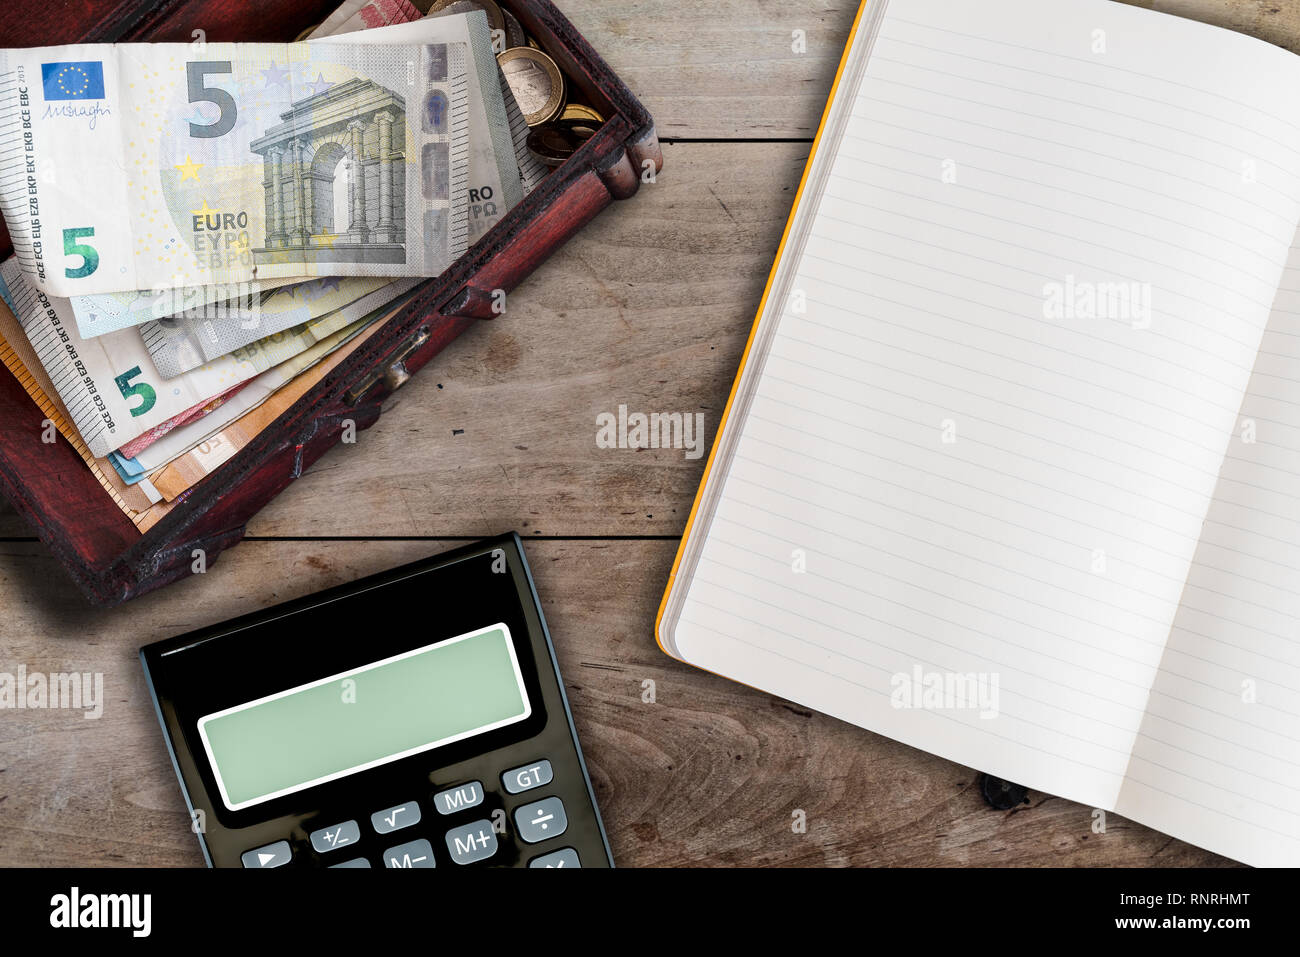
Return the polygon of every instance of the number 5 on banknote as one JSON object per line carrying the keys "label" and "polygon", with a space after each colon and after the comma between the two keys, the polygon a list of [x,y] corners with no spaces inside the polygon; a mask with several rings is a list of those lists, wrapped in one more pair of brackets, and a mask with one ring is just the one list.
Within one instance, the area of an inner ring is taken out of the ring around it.
{"label": "number 5 on banknote", "polygon": [[215,104],[220,112],[216,121],[208,125],[189,123],[190,136],[197,138],[213,138],[227,134],[232,130],[237,119],[238,111],[234,97],[227,91],[218,87],[209,88],[205,86],[205,77],[212,73],[233,74],[232,64],[228,61],[212,62],[192,62],[187,64],[188,97],[190,103],[207,102]]}
{"label": "number 5 on banknote", "polygon": [[81,237],[94,237],[94,228],[90,227],[64,228],[63,235],[65,256],[81,256],[81,265],[75,268],[65,266],[65,277],[75,279],[91,275],[95,272],[99,264],[99,253],[89,244],[77,242]]}
{"label": "number 5 on banknote", "polygon": [[124,399],[129,401],[134,397],[139,397],[142,402],[129,408],[132,417],[138,417],[147,414],[155,405],[157,398],[157,393],[154,387],[145,382],[131,384],[131,380],[143,375],[141,368],[138,364],[122,374],[115,377],[115,382]]}

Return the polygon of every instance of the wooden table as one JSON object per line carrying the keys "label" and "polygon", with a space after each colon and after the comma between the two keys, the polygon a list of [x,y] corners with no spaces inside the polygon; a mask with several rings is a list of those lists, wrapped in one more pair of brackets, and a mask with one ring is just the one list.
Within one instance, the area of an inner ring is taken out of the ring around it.
{"label": "wooden table", "polygon": [[[625,404],[633,411],[703,412],[711,442],[856,6],[851,0],[715,0],[701,5],[640,0],[559,0],[559,5],[651,109],[664,142],[665,172],[634,199],[610,209],[510,296],[507,314],[468,333],[397,394],[380,422],[352,446],[335,449],[250,524],[248,538],[203,574],[110,612],[91,609],[10,508],[0,510],[0,670],[103,672],[106,704],[99,721],[68,711],[0,711],[0,864],[202,865],[135,655],[140,645],[446,549],[457,543],[514,528],[525,538],[616,860],[621,865],[1200,865],[1228,861],[1111,814],[1102,833],[1093,833],[1092,809],[1037,792],[1015,811],[992,811],[979,795],[977,770],[952,764],[786,702],[678,664],[656,649],[653,618],[704,464],[677,451],[598,449],[596,416]],[[1202,19],[1300,50],[1300,7],[1247,0],[1149,0],[1142,5]],[[805,31],[807,53],[791,52],[795,30]],[[802,810],[807,832],[791,827]]]}

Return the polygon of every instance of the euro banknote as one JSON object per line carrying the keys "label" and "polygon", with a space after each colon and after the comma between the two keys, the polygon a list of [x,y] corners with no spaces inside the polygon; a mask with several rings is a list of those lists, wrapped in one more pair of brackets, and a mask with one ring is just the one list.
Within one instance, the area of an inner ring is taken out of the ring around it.
{"label": "euro banknote", "polygon": [[241,302],[264,299],[277,288],[309,281],[304,276],[274,280],[260,280],[230,284],[209,284],[69,297],[79,334],[86,339],[161,318],[197,311],[230,300]]}
{"label": "euro banknote", "polygon": [[[310,44],[343,42],[392,46],[422,42],[463,43],[469,59],[467,77],[470,106],[469,124],[470,148],[467,197],[468,241],[472,245],[524,197],[506,97],[513,103],[492,46],[491,28],[482,9],[457,15],[425,18],[369,29],[361,13],[344,23],[340,29],[351,30],[344,38],[310,39]],[[402,16],[400,8],[393,8],[386,16]]]}
{"label": "euro banknote", "polygon": [[[248,388],[249,395],[237,395],[228,409],[220,411],[198,428],[198,423],[165,437],[138,457],[129,467],[147,473],[147,488],[169,502],[229,460],[333,370],[407,301],[409,294],[378,313],[370,315],[355,335],[317,363],[305,369],[269,394],[263,394],[263,377],[255,378]],[[271,374],[264,372],[268,383]]]}
{"label": "euro banknote", "polygon": [[[481,9],[457,16],[445,11],[415,28],[397,32],[368,28],[382,22],[405,23],[422,15],[407,3],[353,3],[348,17],[339,17],[343,7],[311,34],[313,40],[340,32],[366,30],[349,36],[349,42],[384,43],[390,44],[428,40],[466,43],[473,66],[468,75],[470,87],[469,117],[470,147],[467,198],[468,241],[473,244],[549,173],[526,146],[528,128],[490,48],[491,31]],[[185,313],[195,318],[201,312],[209,319],[222,311],[218,304],[229,301],[228,311],[241,316],[241,325],[254,320],[242,304],[266,299],[269,292],[304,280],[279,279],[245,282],[229,287],[215,284],[70,297],[82,338]],[[266,324],[264,333],[277,331]]]}
{"label": "euro banknote", "polygon": [[228,301],[189,311],[178,316],[145,323],[139,327],[139,332],[160,376],[171,378],[261,339],[346,308],[357,318],[399,295],[401,287],[390,289],[389,285],[413,282],[400,279],[394,284],[384,278],[354,278],[325,277],[304,283],[281,287],[266,294],[265,299]]}
{"label": "euro banknote", "polygon": [[348,0],[342,4],[311,33],[311,37],[336,35],[354,30],[366,29],[413,20],[424,16],[407,0]]}
{"label": "euro banknote", "polygon": [[[489,75],[494,78],[500,90],[514,156],[520,179],[522,195],[527,196],[551,172],[526,145],[530,130],[495,56],[499,51],[494,43],[491,57],[480,53],[481,32],[486,30],[490,39],[493,35],[485,13],[471,3],[454,3],[429,15],[422,22],[466,18],[470,20],[470,47],[480,74],[480,84],[486,87]],[[384,0],[371,0],[364,3],[357,1],[346,5],[348,15],[342,17],[343,7],[310,34],[310,39],[347,34],[349,39],[363,40],[378,36],[384,42],[401,41],[401,35],[393,30],[373,30],[379,23],[402,24],[425,17],[413,7]],[[475,241],[506,212],[507,208],[492,209],[486,205],[492,197],[484,198],[482,177],[471,160],[469,217],[471,226],[471,242]]]}
{"label": "euro banknote", "polygon": [[[283,362],[268,369],[257,376],[209,415],[169,432],[131,459],[116,451],[106,457],[126,482],[135,485],[151,473],[256,407],[295,378],[349,342],[376,320],[381,313],[377,311],[347,325]],[[153,486],[146,486],[152,496]]]}
{"label": "euro banknote", "polygon": [[0,51],[0,107],[13,121],[0,127],[0,202],[24,273],[35,290],[58,297],[266,279],[324,276],[435,276],[466,249],[469,116],[468,54],[464,43],[375,44],[332,40],[312,43],[88,44]]}
{"label": "euro banknote", "polygon": [[49,296],[32,287],[13,256],[0,265],[0,291],[22,325],[25,334],[92,454],[98,458],[185,412],[224,393],[261,372],[300,353],[345,324],[346,318],[333,314],[305,324],[283,334],[260,340],[170,380],[160,377],[137,329],[127,329],[85,341],[76,332],[68,299]]}
{"label": "euro banknote", "polygon": [[137,522],[143,512],[149,509],[152,503],[142,490],[136,489],[121,481],[110,462],[93,457],[72,422],[67,411],[27,340],[19,323],[5,303],[0,302],[0,359],[39,409],[73,447],[112,499],[133,522]]}

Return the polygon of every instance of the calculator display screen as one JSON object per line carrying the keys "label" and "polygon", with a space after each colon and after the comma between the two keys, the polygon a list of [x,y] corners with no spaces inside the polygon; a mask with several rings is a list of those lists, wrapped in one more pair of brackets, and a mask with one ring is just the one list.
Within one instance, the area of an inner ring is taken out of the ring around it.
{"label": "calculator display screen", "polygon": [[532,711],[509,628],[501,623],[253,700],[200,718],[198,730],[226,807],[234,811],[528,719]]}

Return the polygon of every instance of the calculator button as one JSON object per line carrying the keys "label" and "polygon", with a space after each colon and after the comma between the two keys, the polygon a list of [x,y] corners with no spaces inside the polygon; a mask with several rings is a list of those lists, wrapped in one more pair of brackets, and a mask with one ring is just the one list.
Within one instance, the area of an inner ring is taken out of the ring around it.
{"label": "calculator button", "polygon": [[528,843],[537,843],[563,834],[567,828],[567,817],[561,800],[557,797],[551,797],[517,808],[514,813],[515,822],[521,838]]}
{"label": "calculator button", "polygon": [[377,833],[384,834],[414,825],[420,821],[421,813],[418,804],[411,802],[373,813],[371,817],[372,826]]}
{"label": "calculator button", "polygon": [[434,795],[433,802],[436,810],[443,815],[450,815],[476,806],[484,802],[484,794],[482,784],[478,781],[474,781],[442,791]]}
{"label": "calculator button", "polygon": [[431,845],[424,839],[419,839],[387,849],[382,856],[386,868],[432,868],[436,866]]}
{"label": "calculator button", "polygon": [[497,840],[491,821],[482,819],[447,832],[445,838],[448,849],[452,856],[453,861],[459,864],[467,864],[486,859],[495,854],[497,849]]}
{"label": "calculator button", "polygon": [[365,858],[356,858],[329,866],[331,869],[362,868],[371,868],[370,862]]}
{"label": "calculator button", "polygon": [[311,832],[310,839],[313,849],[319,853],[324,853],[357,843],[360,839],[360,828],[355,820],[350,820],[340,824]]}
{"label": "calculator button", "polygon": [[291,858],[291,849],[287,841],[283,840],[244,852],[241,856],[242,865],[246,868],[252,868],[265,869],[278,867],[288,864]]}
{"label": "calculator button", "polygon": [[572,848],[564,848],[532,859],[528,864],[529,868],[581,868],[577,852]]}
{"label": "calculator button", "polygon": [[553,780],[553,774],[552,767],[549,761],[544,759],[533,763],[507,771],[502,776],[504,786],[509,793],[516,794],[548,784]]}

